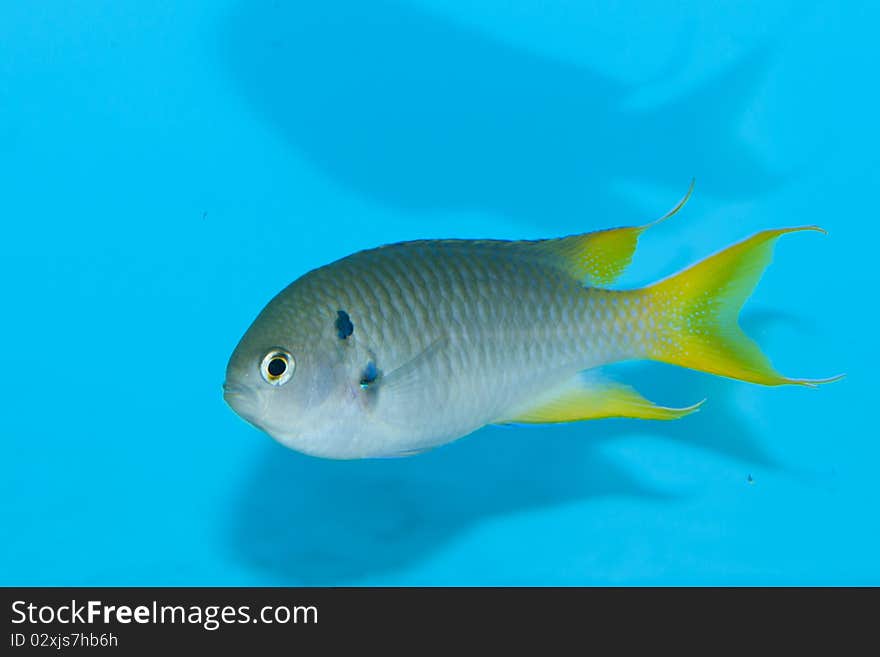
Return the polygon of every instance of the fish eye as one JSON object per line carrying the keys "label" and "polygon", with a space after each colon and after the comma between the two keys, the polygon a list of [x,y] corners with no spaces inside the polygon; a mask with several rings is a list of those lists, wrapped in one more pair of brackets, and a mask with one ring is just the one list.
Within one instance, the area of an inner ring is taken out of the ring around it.
{"label": "fish eye", "polygon": [[287,382],[291,377],[295,368],[295,362],[291,354],[284,350],[279,348],[274,348],[267,353],[264,357],[261,364],[261,373],[266,382],[278,386]]}

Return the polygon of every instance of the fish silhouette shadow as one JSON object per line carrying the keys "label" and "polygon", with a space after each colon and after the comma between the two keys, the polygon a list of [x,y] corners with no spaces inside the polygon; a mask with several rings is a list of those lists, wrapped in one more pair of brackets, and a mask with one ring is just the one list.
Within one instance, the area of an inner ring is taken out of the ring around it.
{"label": "fish silhouette shadow", "polygon": [[570,431],[539,432],[522,429],[488,428],[461,442],[413,458],[346,462],[321,461],[290,452],[277,445],[265,448],[236,512],[231,534],[233,549],[246,561],[287,585],[334,585],[393,570],[424,557],[483,518],[592,497],[616,495],[662,497],[661,493],[640,484],[597,452],[588,435],[572,436]]}
{"label": "fish silhouette shadow", "polygon": [[234,83],[251,103],[305,158],[335,181],[379,203],[410,211],[465,210],[493,213],[541,226],[552,220],[554,232],[583,230],[585,218],[594,218],[597,226],[645,218],[613,189],[620,182],[648,183],[678,190],[696,174],[702,192],[723,199],[751,199],[782,182],[738,137],[741,119],[768,65],[768,49],[765,45],[676,98],[646,109],[630,106],[636,88],[587,68],[516,47],[398,0],[301,2],[248,0],[235,7],[222,33],[221,49]]}
{"label": "fish silhouette shadow", "polygon": [[334,585],[392,571],[419,560],[485,518],[600,498],[650,499],[655,502],[677,498],[676,494],[640,482],[617,463],[602,454],[602,444],[645,433],[770,469],[780,467],[752,432],[731,398],[735,386],[742,384],[669,366],[647,363],[629,365],[625,380],[659,402],[685,404],[708,397],[706,409],[676,422],[652,422],[618,419],[540,427],[489,427],[456,443],[411,458],[344,462],[313,459],[267,442],[231,516],[230,541],[236,555],[283,585]]}

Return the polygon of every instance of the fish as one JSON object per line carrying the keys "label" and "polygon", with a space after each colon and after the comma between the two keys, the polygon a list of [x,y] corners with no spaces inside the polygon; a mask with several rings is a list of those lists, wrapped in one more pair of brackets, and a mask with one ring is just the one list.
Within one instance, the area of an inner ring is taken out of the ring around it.
{"label": "fish", "polygon": [[661,406],[604,373],[608,364],[636,360],[658,361],[755,384],[816,386],[838,380],[842,375],[822,379],[790,378],[778,373],[757,345],[739,326],[738,315],[771,261],[776,240],[789,233],[824,230],[814,225],[763,230],[673,275],[638,289],[609,288],[631,262],[641,233],[680,211],[693,191],[693,182],[686,195],[664,217],[649,223],[542,240],[433,239],[402,242],[361,251],[304,274],[271,299],[244,334],[229,359],[223,388],[225,401],[239,416],[287,447],[312,456],[333,459],[385,458],[415,455],[459,439],[487,425],[560,423],[617,417],[663,420],[681,419],[699,410],[705,400],[683,407]]}

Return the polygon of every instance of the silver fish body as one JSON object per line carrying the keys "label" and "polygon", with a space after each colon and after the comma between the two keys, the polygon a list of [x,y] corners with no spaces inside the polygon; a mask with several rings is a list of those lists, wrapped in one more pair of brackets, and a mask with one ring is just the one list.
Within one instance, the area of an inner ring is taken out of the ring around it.
{"label": "silver fish body", "polygon": [[[610,331],[615,319],[611,304],[594,294],[560,268],[516,248],[517,243],[482,241],[425,241],[399,244],[358,253],[304,275],[272,300],[250,328],[230,361],[226,380],[261,382],[254,365],[263,352],[280,345],[296,357],[295,378],[309,387],[296,390],[304,403],[291,402],[291,414],[281,413],[277,422],[256,420],[262,427],[286,445],[313,455],[338,458],[398,455],[421,451],[455,439],[502,418],[555,383],[569,379],[574,373],[615,360],[626,351],[628,341]],[[335,322],[341,310],[349,316],[354,331],[346,340],[339,337]],[[265,389],[261,404],[245,403],[265,410],[279,390]],[[361,385],[366,370],[372,363],[379,375],[372,385]],[[235,408],[235,397],[226,396]]]}

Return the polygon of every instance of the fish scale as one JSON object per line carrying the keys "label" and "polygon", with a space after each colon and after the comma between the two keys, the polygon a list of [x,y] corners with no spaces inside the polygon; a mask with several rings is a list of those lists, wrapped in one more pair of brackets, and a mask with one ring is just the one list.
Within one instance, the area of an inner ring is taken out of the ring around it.
{"label": "fish scale", "polygon": [[[604,341],[587,339],[599,325],[583,312],[590,291],[555,268],[528,263],[516,268],[499,256],[476,258],[450,244],[441,249],[413,246],[391,261],[383,256],[366,265],[370,253],[314,278],[312,284],[322,289],[340,287],[334,281],[356,278],[363,283],[355,288],[358,293],[341,295],[357,332],[359,324],[376,345],[390,345],[378,366],[386,372],[417,356],[437,338],[449,337],[455,358],[437,360],[423,396],[432,399],[445,398],[445,382],[454,378],[459,394],[451,398],[445,408],[439,409],[451,424],[469,425],[491,421],[491,414],[509,404],[534,394],[549,373],[576,372],[586,364],[603,362],[603,353],[592,353],[587,361],[586,352],[604,349]],[[484,409],[481,416],[474,415],[477,406]]]}

